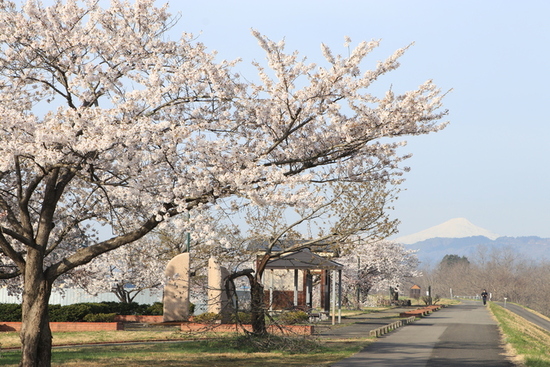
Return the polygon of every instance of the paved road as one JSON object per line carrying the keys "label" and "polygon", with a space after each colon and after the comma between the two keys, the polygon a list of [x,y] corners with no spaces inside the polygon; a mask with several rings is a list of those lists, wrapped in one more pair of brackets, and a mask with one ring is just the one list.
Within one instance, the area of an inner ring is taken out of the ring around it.
{"label": "paved road", "polygon": [[506,307],[503,302],[495,302],[499,305],[506,308],[511,311],[530,322],[550,332],[550,322],[548,319],[541,317],[534,313],[529,311],[522,307],[515,304],[506,303]]}
{"label": "paved road", "polygon": [[344,326],[338,325],[334,327],[327,326],[325,331],[322,323],[315,327],[315,330],[320,331],[318,335],[322,338],[335,338],[339,339],[356,338],[366,338],[370,336],[370,331],[389,324],[396,321],[399,317],[399,314],[403,312],[410,311],[411,307],[406,308],[391,308],[375,312],[350,316],[346,317],[343,321]]}
{"label": "paved road", "polygon": [[393,332],[384,336],[355,355],[332,365],[332,367],[353,367],[362,366],[377,367],[400,366],[414,367],[418,366],[427,367],[443,366],[450,367],[510,367],[514,365],[504,357],[504,350],[500,344],[500,336],[498,326],[491,316],[489,311],[479,302],[465,301],[461,304],[442,309],[405,327],[400,328]]}

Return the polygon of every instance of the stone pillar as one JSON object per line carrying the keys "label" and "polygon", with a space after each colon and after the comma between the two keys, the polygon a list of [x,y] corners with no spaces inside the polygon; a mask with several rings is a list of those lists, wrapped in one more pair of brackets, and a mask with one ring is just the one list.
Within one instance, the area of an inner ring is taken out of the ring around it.
{"label": "stone pillar", "polygon": [[183,253],[173,258],[168,264],[165,270],[165,275],[167,279],[164,289],[163,302],[163,322],[180,321],[187,321],[189,316],[189,290],[190,268],[190,262],[189,253]]}
{"label": "stone pillar", "polygon": [[222,318],[222,322],[229,322],[232,310],[225,288],[225,281],[229,275],[229,273],[227,269],[219,265],[214,257],[210,257],[208,264],[208,296],[207,311],[213,313],[220,314]]}

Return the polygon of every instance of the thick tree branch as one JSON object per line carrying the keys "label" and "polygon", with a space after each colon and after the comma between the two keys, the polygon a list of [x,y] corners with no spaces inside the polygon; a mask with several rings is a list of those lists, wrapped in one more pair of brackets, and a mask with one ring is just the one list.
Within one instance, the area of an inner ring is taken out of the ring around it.
{"label": "thick tree branch", "polygon": [[16,265],[19,269],[19,273],[24,270],[26,264],[24,259],[22,255],[13,248],[4,236],[5,230],[4,228],[0,227],[0,249],[3,251],[0,251],[0,255],[3,253],[11,259]]}
{"label": "thick tree branch", "polygon": [[126,244],[133,242],[141,238],[157,226],[161,222],[157,220],[155,215],[148,220],[141,226],[135,230],[91,246],[81,249],[57,263],[52,265],[46,270],[47,278],[53,280],[59,276],[81,265],[85,264],[102,254],[115,249]]}

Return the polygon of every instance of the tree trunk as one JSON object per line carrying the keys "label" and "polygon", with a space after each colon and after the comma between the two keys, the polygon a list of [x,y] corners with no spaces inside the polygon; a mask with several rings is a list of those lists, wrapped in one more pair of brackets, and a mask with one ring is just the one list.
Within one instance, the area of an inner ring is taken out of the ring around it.
{"label": "tree trunk", "polygon": [[226,278],[225,285],[226,292],[230,295],[229,289],[232,284],[234,288],[233,280],[244,275],[248,278],[250,284],[251,304],[251,321],[253,333],[257,335],[266,335],[267,331],[265,319],[266,313],[266,306],[264,302],[264,287],[258,279],[261,279],[261,273],[257,273],[256,276],[253,276],[254,270],[250,269],[246,269],[232,274]]}
{"label": "tree trunk", "polygon": [[251,321],[252,325],[253,333],[257,335],[263,335],[267,334],[266,322],[265,321],[266,312],[264,300],[264,288],[262,284],[254,279],[254,277],[250,277],[251,289]]}
{"label": "tree trunk", "polygon": [[267,334],[267,330],[265,321],[266,311],[264,300],[264,288],[260,281],[254,276],[251,274],[255,271],[251,269],[247,269],[234,273],[228,276],[225,281],[225,289],[230,300],[231,298],[231,292],[235,289],[233,281],[238,277],[245,276],[248,278],[250,284],[251,304],[251,321],[254,335],[263,335]]}
{"label": "tree trunk", "polygon": [[130,297],[130,296],[129,292],[124,289],[124,284],[116,284],[115,288],[113,290],[114,293],[121,303],[123,303],[127,304],[132,302],[134,297]]}
{"label": "tree trunk", "polygon": [[362,301],[361,294],[361,289],[360,284],[357,284],[356,291],[356,302],[355,309],[357,310],[361,310],[361,305]]}
{"label": "tree trunk", "polygon": [[52,337],[49,323],[48,304],[51,293],[51,283],[44,276],[40,266],[35,272],[32,267],[28,266],[26,270],[25,277],[22,307],[22,325],[20,334],[20,338],[22,343],[22,355],[20,365],[22,367],[51,367],[51,357]]}

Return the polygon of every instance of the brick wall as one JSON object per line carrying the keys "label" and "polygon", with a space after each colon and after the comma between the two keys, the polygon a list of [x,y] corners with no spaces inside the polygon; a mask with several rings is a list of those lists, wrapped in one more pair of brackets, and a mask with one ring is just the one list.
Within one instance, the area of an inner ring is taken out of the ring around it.
{"label": "brick wall", "polygon": [[162,323],[163,321],[163,316],[147,315],[116,315],[114,321],[119,322],[133,322],[154,323]]}
{"label": "brick wall", "polygon": [[[124,330],[123,323],[121,322],[106,323],[100,322],[50,322],[50,327],[52,332],[81,331],[113,331]],[[8,332],[11,331],[19,332],[21,328],[21,322],[0,322],[0,331]]]}

